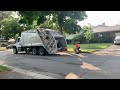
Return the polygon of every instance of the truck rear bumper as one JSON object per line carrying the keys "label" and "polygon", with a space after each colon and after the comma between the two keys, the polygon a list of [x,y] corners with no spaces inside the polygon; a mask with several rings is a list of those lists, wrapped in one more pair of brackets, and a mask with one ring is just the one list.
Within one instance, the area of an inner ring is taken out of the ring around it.
{"label": "truck rear bumper", "polygon": [[67,51],[67,47],[63,48],[58,48],[58,52],[61,51]]}

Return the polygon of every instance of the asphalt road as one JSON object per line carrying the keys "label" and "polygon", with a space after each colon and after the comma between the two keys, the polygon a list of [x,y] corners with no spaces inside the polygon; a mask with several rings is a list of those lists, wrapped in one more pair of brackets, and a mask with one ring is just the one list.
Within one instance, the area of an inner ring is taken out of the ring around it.
{"label": "asphalt road", "polygon": [[116,55],[112,54],[113,55],[103,54],[96,53],[94,54],[86,54],[84,53],[77,55],[65,53],[53,55],[43,56],[28,54],[22,53],[16,54],[16,55],[12,53],[13,52],[9,50],[7,51],[1,51],[0,54],[0,62],[1,62],[7,65],[24,70],[32,72],[38,72],[43,75],[49,76],[54,78],[63,79],[69,75],[71,73],[77,76],[82,79],[105,79],[120,78],[120,55]]}

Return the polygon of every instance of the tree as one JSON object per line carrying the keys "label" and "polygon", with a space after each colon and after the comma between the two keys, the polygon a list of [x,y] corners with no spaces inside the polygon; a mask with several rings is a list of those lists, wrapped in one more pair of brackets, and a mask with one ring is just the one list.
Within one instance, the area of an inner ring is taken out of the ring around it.
{"label": "tree", "polygon": [[92,25],[91,24],[87,24],[89,25],[83,27],[84,33],[86,40],[88,40],[89,44],[90,47],[90,39],[91,41],[94,37],[94,34],[92,29]]}
{"label": "tree", "polygon": [[0,11],[0,21],[1,23],[3,19],[4,20],[6,18],[10,18],[12,13],[12,11]]}
{"label": "tree", "polygon": [[85,43],[86,42],[86,38],[85,38],[83,33],[81,33],[75,36],[74,37],[73,39],[75,43],[76,42]]}
{"label": "tree", "polygon": [[[80,31],[81,29],[81,28],[78,24],[77,26],[78,21],[80,21],[84,20],[87,16],[85,12],[86,11],[19,11],[19,13],[21,20],[20,18],[20,23],[25,24],[29,29],[34,27],[32,27],[32,25],[34,26],[43,24],[44,27],[46,25],[42,23],[46,23],[47,24],[46,22],[52,21],[50,28],[53,28],[53,26],[60,29],[58,30],[63,34],[65,32],[71,34],[72,32],[72,34]],[[34,23],[35,22],[37,23]]]}
{"label": "tree", "polygon": [[5,19],[10,18],[11,18],[12,12],[13,11],[0,11],[0,36],[2,32],[2,30],[3,24],[2,24]]}
{"label": "tree", "polygon": [[50,17],[48,18],[47,19],[44,23],[40,25],[40,27],[52,29],[56,29],[55,30],[59,29],[58,23],[54,22],[56,21],[56,19],[55,17],[53,21]]}
{"label": "tree", "polygon": [[10,38],[15,38],[16,34],[20,35],[20,33],[24,30],[22,26],[19,25],[21,24],[19,24],[17,19],[13,18],[9,18],[11,19],[6,19],[6,20],[2,22],[3,27],[2,30],[2,34],[4,37],[4,38],[8,40]]}

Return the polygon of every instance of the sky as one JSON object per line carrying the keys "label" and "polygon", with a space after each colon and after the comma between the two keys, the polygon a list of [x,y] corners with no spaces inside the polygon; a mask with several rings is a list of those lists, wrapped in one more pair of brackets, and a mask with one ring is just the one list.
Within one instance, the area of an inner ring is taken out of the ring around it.
{"label": "sky", "polygon": [[100,25],[105,22],[106,25],[109,26],[113,26],[117,24],[120,24],[120,11],[86,11],[87,17],[88,15],[87,19],[84,20],[79,22],[78,24],[83,27],[83,26],[88,24],[89,23],[90,23],[94,26]]}

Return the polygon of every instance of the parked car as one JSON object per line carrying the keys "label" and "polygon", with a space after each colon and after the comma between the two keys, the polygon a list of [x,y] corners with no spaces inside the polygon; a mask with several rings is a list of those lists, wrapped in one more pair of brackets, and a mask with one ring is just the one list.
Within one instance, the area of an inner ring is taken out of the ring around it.
{"label": "parked car", "polygon": [[114,44],[116,45],[120,44],[120,36],[117,36],[114,40]]}
{"label": "parked car", "polygon": [[10,49],[14,47],[12,46],[15,44],[10,44],[6,46],[6,49]]}
{"label": "parked car", "polygon": [[8,42],[8,44],[15,44],[15,39],[9,39]]}

